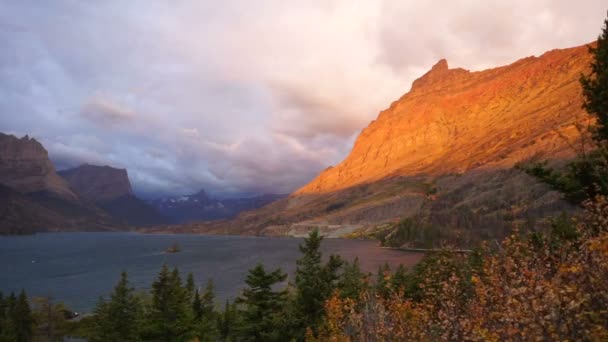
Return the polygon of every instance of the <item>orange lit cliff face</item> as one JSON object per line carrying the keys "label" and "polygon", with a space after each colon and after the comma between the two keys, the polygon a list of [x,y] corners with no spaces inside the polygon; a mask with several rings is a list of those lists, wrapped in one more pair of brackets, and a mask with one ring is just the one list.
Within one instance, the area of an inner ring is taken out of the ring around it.
{"label": "orange lit cliff face", "polygon": [[377,119],[360,133],[349,156],[338,165],[324,171],[312,181],[294,194],[321,193],[334,191],[396,175],[440,175],[450,173],[460,173],[474,169],[488,169],[512,167],[516,162],[535,156],[557,158],[571,156],[574,152],[570,146],[579,136],[575,123],[585,123],[589,120],[582,108],[582,98],[579,80],[580,75],[587,70],[591,57],[586,46],[550,51],[539,57],[524,58],[510,65],[473,73],[463,69],[449,69],[447,61],[441,60],[428,72],[413,83],[411,91],[380,113]]}

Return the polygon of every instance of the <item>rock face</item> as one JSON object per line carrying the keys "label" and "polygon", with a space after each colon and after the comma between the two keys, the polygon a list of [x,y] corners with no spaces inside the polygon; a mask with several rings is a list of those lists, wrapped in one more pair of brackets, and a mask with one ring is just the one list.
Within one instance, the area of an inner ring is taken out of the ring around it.
{"label": "rock face", "polygon": [[539,57],[527,57],[507,66],[476,72],[459,69],[449,69],[446,60],[441,60],[428,72],[413,83],[411,90],[385,110],[359,135],[349,156],[337,166],[327,169],[311,182],[298,190],[295,194],[324,193],[376,181],[390,176],[435,175],[466,172],[473,169],[492,169],[512,167],[516,162],[538,155],[560,158],[573,154],[570,146],[579,134],[574,124],[585,122],[587,116],[581,107],[582,99],[579,77],[588,67],[591,58],[586,46],[567,49],[550,51]]}
{"label": "rock face", "polygon": [[84,165],[77,168],[56,173],[45,149],[39,142],[26,136],[20,139],[13,136],[0,133],[0,234],[25,234],[49,231],[97,231],[130,229],[135,226],[145,226],[168,223],[165,219],[151,207],[133,194],[126,170],[116,169],[105,166]]}
{"label": "rock face", "polygon": [[27,135],[20,139],[12,135],[8,135],[0,133],[0,183],[17,191],[23,193],[48,192],[61,198],[75,200],[76,198],[75,194],[70,190],[68,185],[62,178],[58,176],[45,148],[36,140],[27,136]]}
{"label": "rock face", "polygon": [[134,195],[132,189],[128,176],[127,170],[115,168],[108,166],[99,166],[86,164],[75,168],[61,171],[59,173],[62,177],[66,179],[70,186],[79,197],[96,205],[101,208],[111,216],[117,224],[130,226],[148,226],[158,224],[164,224],[168,221],[152,207]]}
{"label": "rock face", "polygon": [[117,228],[107,213],[94,205],[83,203],[69,187],[68,183],[57,174],[45,148],[36,140],[27,136],[19,139],[13,136],[0,133],[0,234],[27,234],[35,232],[50,231],[112,230]]}
{"label": "rock face", "polygon": [[98,166],[85,164],[75,168],[66,170],[59,171],[59,175],[65,179],[73,190],[82,198],[90,201],[97,202],[107,201],[127,195],[132,195],[133,193],[130,182],[128,177],[127,170],[114,168],[107,166]]}

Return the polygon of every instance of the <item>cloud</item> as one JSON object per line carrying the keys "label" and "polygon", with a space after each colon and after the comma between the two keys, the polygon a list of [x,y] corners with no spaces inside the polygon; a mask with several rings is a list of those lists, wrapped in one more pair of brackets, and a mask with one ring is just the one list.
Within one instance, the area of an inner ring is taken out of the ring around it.
{"label": "cloud", "polygon": [[0,2],[0,41],[0,130],[35,136],[45,144],[53,161],[62,169],[86,162],[128,168],[136,193],[146,196],[195,192],[201,188],[217,194],[232,195],[266,192],[289,192],[304,184],[323,169],[344,159],[359,131],[383,109],[410,89],[411,82],[429,69],[439,58],[447,58],[451,66],[476,70],[501,65],[548,50],[584,44],[596,38],[606,13],[605,1],[517,0],[511,2],[350,0],[294,2],[274,0],[247,1],[147,1],[141,0],[92,2],[23,0]]}
{"label": "cloud", "polygon": [[83,105],[80,111],[80,115],[104,126],[111,126],[119,124],[123,124],[135,118],[136,115],[134,111],[102,98],[93,98]]}

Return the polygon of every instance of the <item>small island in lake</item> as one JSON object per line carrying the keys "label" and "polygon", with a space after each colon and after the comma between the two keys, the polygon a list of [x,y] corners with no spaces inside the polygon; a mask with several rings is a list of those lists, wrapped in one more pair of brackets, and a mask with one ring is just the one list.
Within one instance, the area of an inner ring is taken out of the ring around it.
{"label": "small island in lake", "polygon": [[174,243],[172,246],[168,247],[165,251],[165,253],[177,253],[181,251],[181,249],[178,243]]}

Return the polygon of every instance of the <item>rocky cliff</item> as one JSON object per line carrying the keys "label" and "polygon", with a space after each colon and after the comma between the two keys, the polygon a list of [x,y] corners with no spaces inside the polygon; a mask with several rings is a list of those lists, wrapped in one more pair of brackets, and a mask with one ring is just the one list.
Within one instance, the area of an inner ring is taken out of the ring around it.
{"label": "rocky cliff", "polygon": [[107,201],[127,195],[132,195],[133,193],[126,169],[120,169],[107,166],[100,166],[84,164],[78,167],[66,170],[59,171],[59,175],[68,181],[70,187],[82,198],[90,201],[97,202]]}
{"label": "rocky cliff", "polygon": [[76,200],[75,194],[70,190],[68,185],[62,178],[58,176],[45,148],[35,139],[25,136],[20,139],[12,135],[8,135],[0,133],[0,183],[22,193],[47,192],[64,199]]}
{"label": "rocky cliff", "polygon": [[75,168],[60,171],[59,174],[66,179],[72,189],[80,198],[93,203],[108,213],[117,224],[131,226],[148,226],[167,223],[166,218],[145,202],[134,195],[128,175],[127,170],[115,168],[108,166],[99,166],[85,164]]}
{"label": "rocky cliff", "polygon": [[44,147],[37,141],[27,136],[20,139],[13,136],[0,133],[0,234],[25,234],[48,231],[94,231],[130,229],[134,226],[144,226],[167,223],[165,219],[152,208],[133,194],[126,170],[88,165],[57,173]]}
{"label": "rocky cliff", "polygon": [[579,82],[580,74],[587,69],[591,58],[586,46],[550,51],[539,57],[526,57],[510,65],[473,73],[463,69],[449,69],[447,60],[441,60],[428,72],[413,83],[411,90],[385,110],[361,132],[347,158],[339,164],[322,172],[319,176],[296,192],[300,194],[329,192],[379,180],[390,176],[435,175],[466,172],[473,169],[495,169],[511,167],[517,162],[533,156],[567,157],[573,153],[571,146],[579,136],[575,124],[585,122],[586,115],[582,108],[582,97]]}

